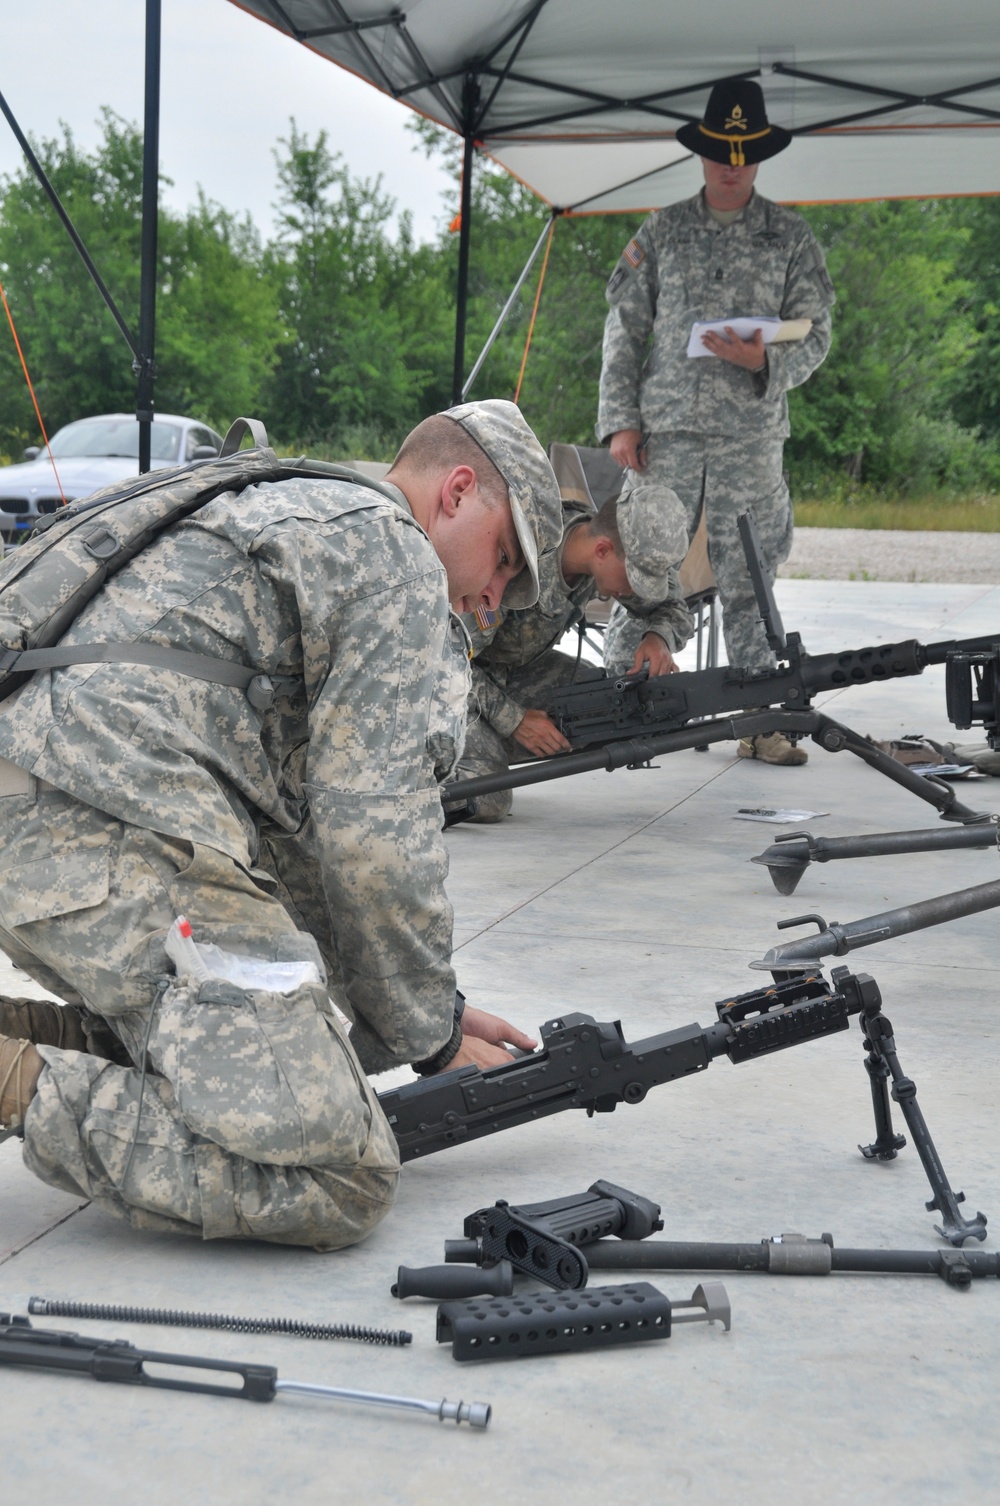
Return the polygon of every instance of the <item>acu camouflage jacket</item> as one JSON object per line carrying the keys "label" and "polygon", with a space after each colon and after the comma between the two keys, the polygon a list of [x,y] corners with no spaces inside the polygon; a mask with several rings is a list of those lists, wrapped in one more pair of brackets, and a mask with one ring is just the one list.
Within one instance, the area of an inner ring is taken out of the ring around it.
{"label": "acu camouflage jacket", "polygon": [[[755,193],[740,218],[724,228],[712,220],[702,194],[651,214],[624,251],[609,281],[597,433],[602,441],[622,429],[754,439],[781,439],[789,434],[786,391],[803,383],[824,359],[830,345],[830,310],[835,298],[821,250],[803,218]],[[717,358],[693,359],[685,355],[693,322],[741,316],[770,316],[812,319],[812,329],[803,341],[769,346],[765,372],[756,375]]]}
{"label": "acu camouflage jacket", "polygon": [[[539,557],[539,599],[531,608],[505,612],[501,604],[497,622],[484,630],[473,616],[464,618],[473,647],[470,716],[483,718],[503,737],[509,737],[530,707],[517,700],[519,676],[558,644],[562,635],[582,619],[587,605],[597,593],[591,576],[582,576],[570,587],[562,573],[562,546],[571,528],[593,516],[594,508],[583,501],[562,500],[563,534],[559,546]],[[647,630],[658,634],[672,651],[680,650],[692,634],[692,619],[683,601],[678,599],[639,609]]]}
{"label": "acu camouflage jacket", "polygon": [[223,495],[168,532],[111,578],[63,637],[62,644],[116,640],[156,643],[251,665],[274,680],[278,694],[269,710],[255,711],[243,692],[168,671],[129,664],[89,665],[38,673],[0,708],[0,753],[37,776],[124,821],[218,849],[246,867],[255,864],[261,833],[309,831],[310,852],[319,866],[348,1008],[369,1024],[385,1045],[385,1064],[429,1057],[449,1036],[453,1023],[452,911],[443,887],[447,870],[437,781],[456,763],[464,738],[468,683],[467,646],[459,622],[450,614],[444,568],[399,491],[399,506],[356,484],[298,478]]}

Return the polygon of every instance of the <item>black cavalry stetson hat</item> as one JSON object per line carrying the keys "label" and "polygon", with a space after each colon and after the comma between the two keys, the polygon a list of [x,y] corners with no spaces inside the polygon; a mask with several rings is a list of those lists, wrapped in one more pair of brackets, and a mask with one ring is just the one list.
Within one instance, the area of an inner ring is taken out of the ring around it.
{"label": "black cavalry stetson hat", "polygon": [[790,133],[781,127],[769,124],[766,115],[763,92],[759,84],[750,79],[729,79],[716,84],[711,91],[703,120],[687,124],[677,130],[676,137],[686,148],[703,157],[733,166],[751,165],[766,160],[786,148],[792,140]]}

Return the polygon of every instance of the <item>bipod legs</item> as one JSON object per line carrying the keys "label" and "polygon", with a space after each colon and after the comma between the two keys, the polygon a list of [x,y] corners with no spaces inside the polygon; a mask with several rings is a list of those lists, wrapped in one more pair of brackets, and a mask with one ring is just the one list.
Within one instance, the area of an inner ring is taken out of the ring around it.
{"label": "bipod legs", "polygon": [[959,1248],[967,1238],[985,1240],[987,1217],[980,1211],[971,1219],[962,1218],[958,1206],[965,1201],[965,1193],[952,1190],[918,1102],[916,1086],[903,1072],[898,1059],[891,1024],[881,1011],[881,1001],[876,989],[865,1000],[861,1018],[866,1053],[865,1066],[869,1076],[876,1130],[875,1142],[859,1148],[867,1159],[891,1160],[906,1143],[905,1137],[893,1133],[888,1082],[892,1080],[891,1099],[898,1102],[934,1195],[925,1205],[929,1211],[939,1211],[942,1221],[935,1230],[952,1245]]}
{"label": "bipod legs", "polygon": [[876,1132],[875,1142],[857,1147],[865,1158],[886,1161],[894,1159],[907,1142],[905,1136],[893,1132],[888,1082],[890,1074],[886,1061],[872,1052],[871,1045],[866,1035],[865,1039],[866,1053],[864,1065],[869,1077]]}

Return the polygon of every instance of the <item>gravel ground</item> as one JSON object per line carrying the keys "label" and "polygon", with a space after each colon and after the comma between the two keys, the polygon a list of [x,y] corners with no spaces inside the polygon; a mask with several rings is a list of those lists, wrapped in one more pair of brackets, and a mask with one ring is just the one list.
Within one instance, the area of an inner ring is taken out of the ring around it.
{"label": "gravel ground", "polygon": [[778,572],[781,577],[803,578],[951,583],[1000,584],[1000,533],[890,531],[886,530],[803,528],[796,528],[791,555]]}

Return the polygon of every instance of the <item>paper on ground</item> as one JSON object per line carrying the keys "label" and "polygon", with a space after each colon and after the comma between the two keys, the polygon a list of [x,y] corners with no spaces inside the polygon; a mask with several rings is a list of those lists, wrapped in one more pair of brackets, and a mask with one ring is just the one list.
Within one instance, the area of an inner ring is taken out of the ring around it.
{"label": "paper on ground", "polygon": [[911,771],[924,776],[937,776],[943,778],[949,778],[970,777],[979,774],[974,765],[959,763],[939,763],[935,764],[925,764],[911,765]]}
{"label": "paper on ground", "polygon": [[713,354],[702,344],[702,336],[710,330],[723,335],[727,328],[731,328],[743,339],[749,339],[759,328],[765,345],[803,340],[812,328],[812,321],[808,319],[783,320],[770,317],[739,317],[728,319],[693,323],[686,355],[693,358],[709,357]]}
{"label": "paper on ground", "polygon": [[825,812],[785,808],[776,809],[770,808],[739,808],[735,815],[735,819],[755,821],[777,824],[799,823],[830,814]]}

